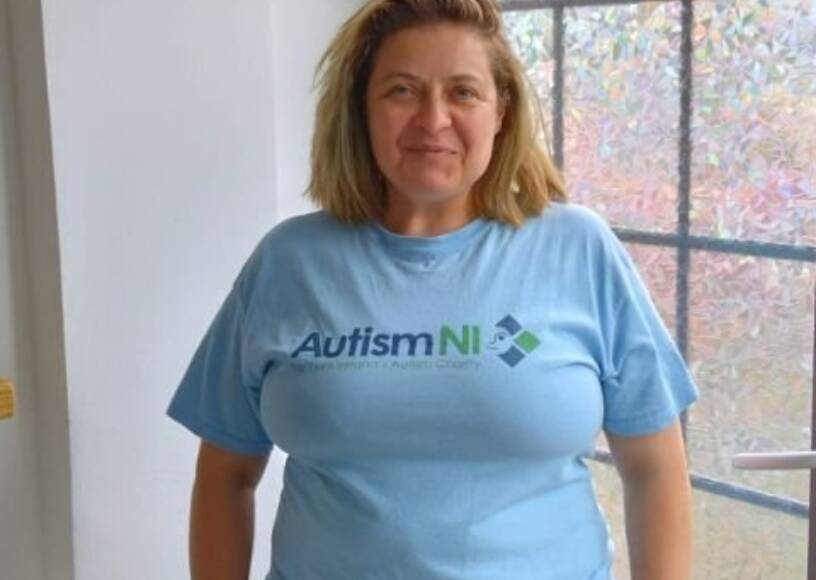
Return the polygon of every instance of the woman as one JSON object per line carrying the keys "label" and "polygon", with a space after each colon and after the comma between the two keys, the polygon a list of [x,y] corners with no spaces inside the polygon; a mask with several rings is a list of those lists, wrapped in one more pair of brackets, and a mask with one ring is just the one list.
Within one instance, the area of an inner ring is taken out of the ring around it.
{"label": "woman", "polygon": [[627,534],[634,580],[677,580],[690,578],[690,493],[678,416],[699,394],[622,245],[594,212],[567,204],[559,173],[536,142],[537,116],[519,66],[502,34],[499,9],[493,0],[370,0],[344,24],[322,60],[309,194],[322,210],[283,221],[266,235],[248,260],[194,356],[167,413],[201,437],[191,517],[191,568],[195,580],[247,578],[252,546],[254,492],[274,444],[289,454],[272,537],[272,580],[598,580],[611,578],[612,547],[585,462],[603,428],[623,482]]}

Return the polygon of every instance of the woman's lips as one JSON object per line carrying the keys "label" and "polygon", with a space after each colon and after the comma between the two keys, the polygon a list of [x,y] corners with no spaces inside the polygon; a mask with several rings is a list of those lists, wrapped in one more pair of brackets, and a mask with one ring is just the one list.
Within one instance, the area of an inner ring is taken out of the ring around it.
{"label": "woman's lips", "polygon": [[440,154],[452,154],[456,152],[454,150],[446,147],[436,146],[410,146],[405,148],[405,150],[411,153]]}

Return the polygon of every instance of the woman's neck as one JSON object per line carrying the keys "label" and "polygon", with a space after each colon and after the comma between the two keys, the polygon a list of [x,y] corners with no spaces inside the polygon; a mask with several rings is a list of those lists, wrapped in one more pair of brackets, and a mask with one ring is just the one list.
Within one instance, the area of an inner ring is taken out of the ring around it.
{"label": "woman's neck", "polygon": [[381,219],[384,227],[390,231],[400,235],[423,236],[438,236],[458,229],[469,223],[478,216],[468,196],[463,199],[449,200],[438,203],[421,204],[401,203],[391,197]]}

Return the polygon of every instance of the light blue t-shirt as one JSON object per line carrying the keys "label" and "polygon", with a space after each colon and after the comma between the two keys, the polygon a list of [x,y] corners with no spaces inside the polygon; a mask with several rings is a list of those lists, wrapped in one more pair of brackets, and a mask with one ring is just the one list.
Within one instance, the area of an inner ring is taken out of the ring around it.
{"label": "light blue t-shirt", "polygon": [[483,217],[438,237],[401,236],[374,222],[356,226],[341,224],[323,210],[292,218],[271,229],[249,258],[203,339],[166,413],[212,444],[237,453],[266,454],[275,445],[287,453],[283,488],[273,531],[269,580],[610,580],[613,547],[584,456],[591,454],[601,428],[623,435],[650,434],[670,425],[698,396],[698,390],[621,242],[595,213],[576,205],[554,204],[518,229]]}

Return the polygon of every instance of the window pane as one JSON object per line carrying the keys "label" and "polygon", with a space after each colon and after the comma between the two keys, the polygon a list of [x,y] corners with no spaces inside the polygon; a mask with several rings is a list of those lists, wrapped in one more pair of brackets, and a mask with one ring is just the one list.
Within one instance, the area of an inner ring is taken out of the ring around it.
{"label": "window pane", "polygon": [[645,283],[663,321],[676,340],[675,324],[677,264],[677,254],[675,249],[663,247],[631,243],[626,243],[626,247],[636,264],[639,272]]}
{"label": "window pane", "polygon": [[816,269],[814,264],[699,252],[692,254],[690,307],[690,363],[702,391],[702,397],[690,415],[688,439],[691,467],[697,472],[807,502],[809,490],[808,471],[738,471],[731,467],[731,456],[741,452],[766,452],[810,449],[810,424],[814,313],[813,297]]}
{"label": "window pane", "polygon": [[539,100],[543,115],[547,133],[545,138],[552,144],[552,96],[554,61],[553,57],[552,20],[552,10],[538,10],[510,12],[504,15],[504,21],[509,40],[524,66],[528,77]]}
{"label": "window pane", "polygon": [[802,580],[806,578],[808,523],[806,519],[802,519],[701,491],[695,491],[693,519],[695,528],[694,557],[694,580],[726,580],[741,579],[774,580]]}
{"label": "window pane", "polygon": [[[816,0],[749,1],[701,0],[695,2],[692,152],[692,232],[696,234],[816,246],[816,66]],[[688,441],[692,471],[807,503],[810,480],[806,472],[738,471],[731,468],[731,457],[739,452],[809,449],[816,265],[694,251],[691,262],[689,339],[690,364],[703,393],[689,418]],[[565,8],[564,163],[568,190],[573,200],[599,210],[614,226],[674,233],[676,225],[679,151],[681,2]],[[806,577],[808,521],[705,492],[695,491],[695,579],[759,578],[776,580]],[[627,244],[668,328],[675,332],[676,250],[645,245]],[[600,501],[610,521],[617,550],[616,577],[628,578],[621,485],[614,468],[590,461]],[[546,42],[521,34],[513,39],[535,81],[546,112],[551,108],[552,61],[549,10],[539,10],[525,22],[545,22]]]}
{"label": "window pane", "polygon": [[775,0],[771,2],[695,1],[694,57],[693,68],[694,97],[692,167],[692,232],[705,235],[785,243],[816,245],[816,75],[816,3],[811,0]]}
{"label": "window pane", "polygon": [[678,179],[679,72],[681,32],[681,3],[646,2],[633,5],[572,8],[565,10],[565,120],[564,161],[566,182],[573,199],[600,210],[614,225],[660,231],[675,231]]}
{"label": "window pane", "polygon": [[[738,579],[787,580],[800,580],[806,577],[808,521],[705,492],[694,490],[693,517],[695,533],[693,576],[694,580],[731,580]],[[615,547],[614,573],[618,580],[630,578],[628,553],[625,534],[622,484],[614,467],[603,463],[588,461],[595,483],[598,500],[609,523]]]}

